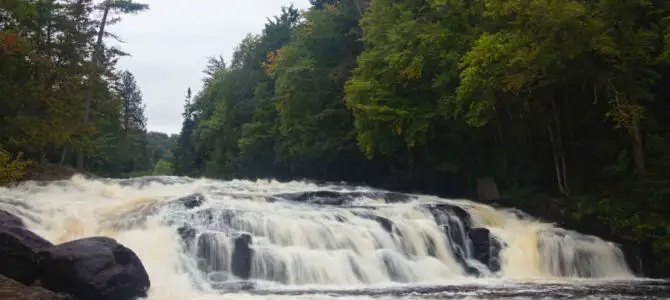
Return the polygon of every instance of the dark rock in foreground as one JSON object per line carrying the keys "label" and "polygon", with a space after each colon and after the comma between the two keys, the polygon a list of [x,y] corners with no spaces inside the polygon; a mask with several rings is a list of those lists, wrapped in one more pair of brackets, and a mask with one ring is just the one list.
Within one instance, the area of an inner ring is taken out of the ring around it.
{"label": "dark rock in foreground", "polygon": [[150,280],[140,260],[133,251],[117,243],[114,239],[103,237],[93,237],[72,241],[38,252],[38,262],[41,272],[40,280],[44,287],[55,292],[71,294],[78,299],[91,299],[128,300],[146,296],[150,285]]}
{"label": "dark rock in foreground", "polygon": [[24,227],[24,223],[22,219],[4,210],[0,210],[0,227],[18,227],[22,228]]}
{"label": "dark rock in foreground", "polygon": [[27,286],[4,276],[0,275],[0,299],[15,300],[75,300],[75,298],[70,295],[64,294],[58,294],[40,287]]}
{"label": "dark rock in foreground", "polygon": [[20,227],[8,227],[0,226],[0,274],[27,285],[32,284],[39,276],[37,263],[35,259],[36,252],[42,249],[48,248],[53,246],[53,244],[30,231]]}

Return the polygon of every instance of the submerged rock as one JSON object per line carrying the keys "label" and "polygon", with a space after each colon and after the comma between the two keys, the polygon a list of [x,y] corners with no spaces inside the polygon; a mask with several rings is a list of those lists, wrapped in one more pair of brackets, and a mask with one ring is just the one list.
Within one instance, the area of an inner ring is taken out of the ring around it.
{"label": "submerged rock", "polygon": [[244,291],[253,290],[255,287],[255,283],[251,281],[227,281],[225,282],[214,282],[210,284],[210,285],[212,289],[230,291]]}
{"label": "submerged rock", "polygon": [[35,256],[38,251],[54,246],[53,244],[30,231],[20,227],[14,227],[0,226],[0,274],[27,285],[31,284],[38,278],[39,272]]}
{"label": "submerged rock", "polygon": [[37,255],[41,272],[40,281],[44,287],[55,292],[71,294],[78,299],[122,300],[146,297],[150,284],[150,280],[142,263],[133,251],[118,243],[114,239],[103,237],[92,237],[68,242],[40,251]]}
{"label": "submerged rock", "polygon": [[375,220],[381,225],[384,230],[390,233],[392,233],[394,225],[392,221],[387,218],[380,216],[374,216]]}
{"label": "submerged rock", "polygon": [[228,254],[227,247],[223,244],[227,241],[223,240],[229,238],[221,234],[210,232],[204,232],[198,238],[196,249],[196,255],[198,259],[200,270],[206,273],[214,272],[227,271],[227,264]]}
{"label": "submerged rock", "polygon": [[183,206],[188,209],[190,209],[195,208],[200,206],[204,203],[205,199],[204,195],[200,193],[197,193],[193,194],[178,198],[177,200],[174,200],[174,203],[177,203]]}
{"label": "submerged rock", "polygon": [[7,277],[0,275],[0,299],[15,300],[75,300],[75,298],[67,294],[58,294],[40,287],[31,286],[27,286],[20,283]]}
{"label": "submerged rock", "polygon": [[191,226],[187,224],[185,224],[178,228],[177,232],[185,246],[188,248],[191,246],[196,236],[197,232],[197,230]]}

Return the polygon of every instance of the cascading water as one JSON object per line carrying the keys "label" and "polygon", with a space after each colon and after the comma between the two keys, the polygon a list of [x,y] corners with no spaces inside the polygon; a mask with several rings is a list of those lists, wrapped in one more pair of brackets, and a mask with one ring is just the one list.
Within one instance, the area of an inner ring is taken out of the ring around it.
{"label": "cascading water", "polygon": [[[322,186],[301,182],[198,180],[174,177],[148,177],[125,180],[89,180],[77,176],[72,179],[48,184],[26,183],[14,188],[0,188],[0,208],[22,217],[30,229],[55,243],[59,243],[87,236],[102,235],[114,238],[137,253],[149,273],[152,283],[149,299],[222,299],[294,297],[308,290],[330,292],[320,298],[333,298],[333,291],[349,290],[346,295],[377,295],[389,299],[412,286],[434,287],[436,293],[445,293],[445,286],[481,285],[498,286],[532,281],[536,284],[590,282],[586,280],[630,280],[634,278],[626,264],[622,252],[612,243],[536,221],[520,212],[501,210],[464,200],[448,200],[424,195],[406,195],[360,187]],[[416,300],[426,296],[412,295]]]}

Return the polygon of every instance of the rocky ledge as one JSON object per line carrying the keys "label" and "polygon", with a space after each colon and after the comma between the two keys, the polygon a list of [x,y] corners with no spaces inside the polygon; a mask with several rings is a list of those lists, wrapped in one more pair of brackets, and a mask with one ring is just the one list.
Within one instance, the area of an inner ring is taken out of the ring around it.
{"label": "rocky ledge", "polygon": [[150,284],[148,275],[142,263],[134,252],[110,238],[102,237],[90,237],[55,245],[27,229],[21,219],[8,212],[0,210],[0,299],[64,299],[93,300],[128,300],[146,297]]}

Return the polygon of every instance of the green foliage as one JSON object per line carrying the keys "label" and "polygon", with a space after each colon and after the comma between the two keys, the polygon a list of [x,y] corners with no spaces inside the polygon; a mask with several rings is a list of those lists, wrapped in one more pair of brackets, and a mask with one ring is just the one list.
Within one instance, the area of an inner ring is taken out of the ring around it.
{"label": "green foliage", "polygon": [[[73,154],[87,154],[86,170],[79,169],[112,176],[138,169],[150,169],[143,140],[145,119],[139,91],[130,73],[117,70],[115,66],[119,56],[126,55],[119,49],[104,46],[103,37],[117,37],[104,30],[104,26],[120,21],[119,14],[140,12],[146,9],[145,5],[126,0],[105,1],[100,6],[89,0],[76,1],[72,0],[38,1],[13,0],[0,2],[0,96],[0,141],[8,151],[15,153],[25,153],[25,157],[43,164],[51,163],[63,166],[75,163]],[[96,49],[103,59],[95,61],[92,49]],[[106,11],[107,20],[98,20],[100,13]],[[135,126],[133,130],[127,130],[131,125]]]}
{"label": "green foliage", "polygon": [[247,36],[237,48],[229,65],[220,58],[211,59],[206,69],[205,88],[186,104],[184,124],[175,150],[175,173],[182,175],[203,175],[221,178],[257,177],[302,178],[355,181],[457,196],[472,195],[476,178],[492,176],[517,205],[553,210],[573,220],[601,220],[623,240],[652,242],[659,253],[670,248],[667,215],[670,211],[668,181],[662,177],[670,171],[670,114],[670,87],[662,83],[670,80],[670,5],[662,1],[632,0],[561,1],[429,0],[314,0],[311,8],[300,14],[288,7],[267,23],[262,33]]}
{"label": "green foliage", "polygon": [[25,168],[31,164],[31,161],[24,159],[22,152],[14,155],[0,148],[0,186],[6,185],[17,181],[23,178]]}
{"label": "green foliage", "polygon": [[154,167],[153,171],[153,175],[173,175],[174,171],[173,165],[169,161],[162,159],[158,161]]}

